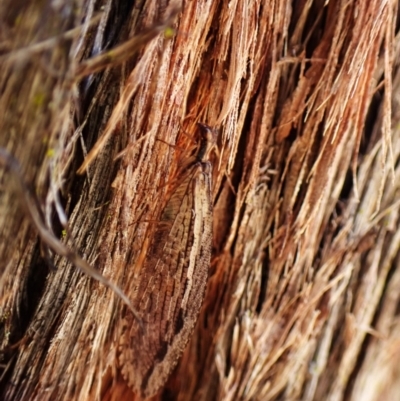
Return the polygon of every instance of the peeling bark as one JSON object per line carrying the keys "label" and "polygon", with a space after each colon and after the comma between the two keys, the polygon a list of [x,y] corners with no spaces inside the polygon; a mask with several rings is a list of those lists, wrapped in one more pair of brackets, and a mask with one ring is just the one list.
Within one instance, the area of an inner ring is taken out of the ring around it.
{"label": "peeling bark", "polygon": [[[213,250],[206,296],[197,326],[177,369],[156,399],[197,400],[367,400],[394,399],[400,384],[397,359],[399,286],[398,250],[400,245],[398,160],[400,156],[399,107],[397,102],[399,42],[396,30],[398,2],[332,1],[164,1],[114,2],[74,1],[25,3],[6,0],[0,7],[0,144],[18,160],[24,177],[37,196],[48,229],[119,287],[128,288],[126,281],[148,239],[148,224],[157,224],[170,181],[195,144],[196,122],[201,121],[220,130],[213,177],[214,227]],[[54,269],[43,256],[46,249],[25,211],[7,168],[1,169],[0,228],[1,291],[0,318],[2,368],[0,398],[7,400],[106,400],[139,399],[122,379],[117,353],[119,324],[124,304],[113,291],[84,274],[64,258],[53,254]],[[82,176],[76,172],[88,160]]]}

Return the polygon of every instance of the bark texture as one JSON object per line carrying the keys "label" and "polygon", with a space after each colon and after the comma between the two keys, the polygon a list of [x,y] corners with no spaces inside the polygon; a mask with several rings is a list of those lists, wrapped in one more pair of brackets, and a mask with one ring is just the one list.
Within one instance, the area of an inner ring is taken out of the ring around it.
{"label": "bark texture", "polygon": [[[31,2],[4,0],[0,6],[0,144],[18,160],[24,178],[36,194],[48,229],[123,290],[130,271],[134,268],[148,235],[148,223],[156,224],[169,182],[196,140],[197,120],[219,129],[219,153],[213,159],[214,238],[213,253],[206,295],[198,324],[179,364],[164,389],[155,399],[194,400],[367,400],[396,399],[400,393],[399,344],[400,146],[399,68],[398,1],[330,0],[258,0],[111,1],[73,0]],[[122,400],[139,399],[124,382],[118,360],[118,330],[123,303],[113,291],[80,271],[65,258],[53,254],[53,268],[46,258],[46,244],[41,243],[6,164],[0,171],[0,332],[2,367],[0,398],[6,400]],[[87,163],[84,175],[75,173],[85,159]]]}

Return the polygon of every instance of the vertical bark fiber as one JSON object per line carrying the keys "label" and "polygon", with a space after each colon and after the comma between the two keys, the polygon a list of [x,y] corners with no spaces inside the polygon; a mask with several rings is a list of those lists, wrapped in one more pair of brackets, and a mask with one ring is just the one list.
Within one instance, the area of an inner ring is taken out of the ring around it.
{"label": "vertical bark fiber", "polygon": [[[115,1],[73,0],[29,2],[4,0],[0,7],[0,142],[19,162],[25,179],[37,195],[45,223],[59,238],[123,290],[132,286],[127,283],[163,206],[169,183],[195,145],[197,120],[219,129],[219,152],[213,157],[213,251],[206,295],[197,326],[179,364],[157,400],[369,400],[396,399],[400,393],[399,340],[400,155],[399,104],[399,38],[396,34],[397,1],[329,0],[257,0],[165,0]],[[6,400],[139,400],[123,380],[118,358],[119,329],[123,304],[113,291],[79,271],[66,259],[53,254],[54,269],[45,259],[46,247],[28,218],[7,166],[0,170],[0,331],[2,367],[0,398]],[[85,159],[88,164],[84,175],[75,173]]]}

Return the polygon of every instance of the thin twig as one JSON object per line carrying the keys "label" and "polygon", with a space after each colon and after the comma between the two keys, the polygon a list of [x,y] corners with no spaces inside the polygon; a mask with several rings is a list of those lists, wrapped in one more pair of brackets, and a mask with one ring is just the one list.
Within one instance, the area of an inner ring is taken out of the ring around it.
{"label": "thin twig", "polygon": [[79,256],[77,252],[69,248],[58,239],[54,235],[44,224],[43,217],[39,207],[39,203],[36,196],[29,188],[23,178],[19,162],[5,149],[0,147],[0,164],[3,168],[7,169],[12,176],[16,184],[17,189],[20,194],[20,198],[26,210],[27,214],[43,242],[56,253],[67,258],[73,264],[84,273],[108,287],[127,304],[138,321],[141,325],[141,319],[129,299],[117,285],[107,279],[98,271],[87,262]]}

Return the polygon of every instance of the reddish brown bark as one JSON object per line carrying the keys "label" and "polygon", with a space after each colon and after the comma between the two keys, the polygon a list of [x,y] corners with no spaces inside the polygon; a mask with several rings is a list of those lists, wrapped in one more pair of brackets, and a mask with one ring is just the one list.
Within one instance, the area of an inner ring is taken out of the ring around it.
{"label": "reddish brown bark", "polygon": [[[218,158],[213,164],[214,239],[207,293],[197,326],[179,365],[159,397],[181,400],[366,400],[393,399],[400,384],[397,364],[399,283],[398,165],[399,151],[397,88],[398,39],[395,35],[398,2],[332,1],[298,2],[282,1],[192,1],[176,2],[143,1],[132,6],[124,2],[39,2],[5,2],[0,8],[0,84],[0,143],[21,163],[23,175],[38,196],[48,228],[109,279],[123,288],[128,273],[136,264],[147,235],[142,222],[150,222],[161,209],[167,186],[180,161],[193,145],[196,120],[220,129]],[[25,212],[8,169],[3,167],[0,210],[1,314],[3,369],[1,399],[100,399],[109,400],[132,399],[134,395],[121,377],[118,359],[118,326],[123,304],[113,291],[78,271],[67,259],[54,255],[54,270],[41,257],[39,235]],[[97,149],[84,176],[75,173],[96,142]],[[63,230],[61,208],[68,217],[68,237]]]}

